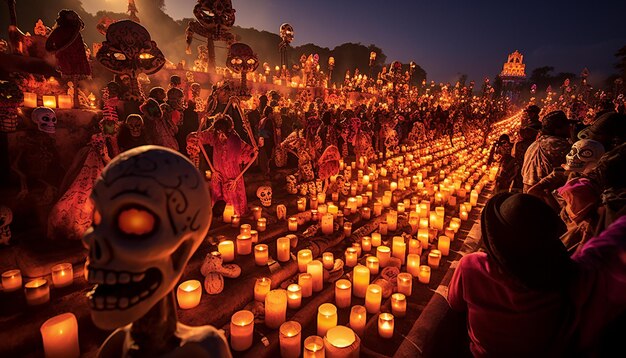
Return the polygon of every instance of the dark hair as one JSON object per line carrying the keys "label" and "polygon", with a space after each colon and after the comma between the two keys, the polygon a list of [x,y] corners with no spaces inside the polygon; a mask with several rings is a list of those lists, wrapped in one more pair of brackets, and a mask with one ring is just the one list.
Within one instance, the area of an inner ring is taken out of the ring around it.
{"label": "dark hair", "polygon": [[232,118],[228,115],[221,115],[217,116],[212,126],[213,126],[214,130],[216,131],[220,131],[225,133],[228,134],[232,131],[233,127],[233,122]]}

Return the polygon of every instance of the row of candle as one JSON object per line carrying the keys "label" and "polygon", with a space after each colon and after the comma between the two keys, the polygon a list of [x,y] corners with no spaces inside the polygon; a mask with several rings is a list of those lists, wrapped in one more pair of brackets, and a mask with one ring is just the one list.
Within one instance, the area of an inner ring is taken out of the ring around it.
{"label": "row of candle", "polygon": [[[42,103],[44,107],[52,108],[67,109],[71,109],[73,106],[73,100],[71,96],[67,94],[59,94],[58,96],[52,95],[42,95]],[[24,92],[24,97],[23,106],[27,108],[34,108],[38,106],[37,95],[36,93],[28,92]]]}
{"label": "row of candle", "polygon": [[[50,284],[47,278],[38,278],[30,281],[23,285],[23,278],[19,269],[14,269],[3,272],[1,278],[2,285],[4,292],[14,292],[24,287],[25,296],[28,305],[39,305],[49,302],[50,298]],[[51,270],[51,275],[52,285],[56,288],[61,288],[69,286],[73,283],[73,268],[71,263],[63,263],[52,266]]]}

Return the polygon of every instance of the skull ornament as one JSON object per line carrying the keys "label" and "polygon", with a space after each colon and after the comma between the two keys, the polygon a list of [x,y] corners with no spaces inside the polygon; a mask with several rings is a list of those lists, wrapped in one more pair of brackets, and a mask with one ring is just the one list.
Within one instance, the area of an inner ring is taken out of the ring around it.
{"label": "skull ornament", "polygon": [[128,116],[125,122],[125,124],[128,128],[132,137],[140,137],[143,129],[144,123],[144,122],[141,116],[134,114]]}
{"label": "skull ornament", "polygon": [[141,146],[121,154],[109,163],[95,183],[92,195],[95,207],[92,226],[86,231],[83,241],[89,250],[88,263],[88,282],[97,284],[88,295],[92,318],[97,327],[104,329],[114,329],[136,321],[148,313],[156,304],[169,295],[179,280],[189,259],[201,243],[209,229],[212,216],[210,195],[204,183],[203,177],[190,161],[179,153],[166,148],[154,146]]}
{"label": "skull ornament", "polygon": [[260,186],[257,190],[256,194],[259,199],[260,199],[261,203],[264,207],[268,207],[271,206],[272,196],[272,188],[269,186]]}
{"label": "skull ornament", "polygon": [[573,144],[571,150],[566,156],[566,163],[562,166],[567,170],[577,172],[585,172],[594,168],[599,160],[605,152],[602,144],[598,141],[587,139],[581,139]]}
{"label": "skull ornament", "polygon": [[31,114],[31,118],[34,123],[37,124],[39,131],[46,133],[53,134],[56,132],[56,126],[57,120],[55,112],[51,109],[47,107],[36,107]]}
{"label": "skull ornament", "polygon": [[205,27],[224,26],[229,27],[233,26],[235,19],[235,11],[230,0],[198,0],[198,4],[194,7],[193,12],[194,15],[201,24]]}
{"label": "skull ornament", "polygon": [[280,36],[283,42],[287,44],[291,43],[293,41],[294,37],[294,30],[293,26],[288,23],[283,23],[280,27]]}
{"label": "skull ornament", "polygon": [[286,176],[286,188],[288,193],[291,194],[296,194],[297,192],[297,181],[295,176],[293,175],[290,175]]}
{"label": "skull ornament", "polygon": [[256,54],[249,45],[242,43],[233,43],[229,48],[226,63],[227,67],[236,73],[244,73],[253,72],[258,67],[259,63],[258,58]]}
{"label": "skull ornament", "polygon": [[11,209],[5,206],[0,206],[0,244],[7,245],[10,243],[11,237],[11,233],[9,225],[12,222],[13,216]]}

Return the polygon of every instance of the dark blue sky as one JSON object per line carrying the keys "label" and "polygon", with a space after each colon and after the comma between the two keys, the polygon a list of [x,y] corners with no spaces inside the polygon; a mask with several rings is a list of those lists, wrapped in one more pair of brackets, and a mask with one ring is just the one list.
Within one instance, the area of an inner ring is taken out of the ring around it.
{"label": "dark blue sky", "polygon": [[[455,81],[462,72],[477,81],[486,76],[492,77],[499,72],[509,53],[517,49],[524,55],[528,75],[533,68],[548,65],[555,67],[555,72],[573,72],[577,74],[586,66],[590,69],[592,82],[603,79],[613,72],[614,53],[626,43],[626,0],[607,1],[513,1],[431,0],[352,1],[340,0],[297,1],[291,0],[232,0],[236,13],[236,25],[277,32],[281,23],[289,21],[295,28],[295,45],[313,43],[331,48],[345,42],[359,42],[366,45],[375,44],[383,49],[389,60],[415,61],[427,71],[428,78],[438,81]],[[191,11],[197,0],[165,0],[167,12],[174,18],[191,17]],[[83,0],[86,10],[127,2],[123,0]]]}

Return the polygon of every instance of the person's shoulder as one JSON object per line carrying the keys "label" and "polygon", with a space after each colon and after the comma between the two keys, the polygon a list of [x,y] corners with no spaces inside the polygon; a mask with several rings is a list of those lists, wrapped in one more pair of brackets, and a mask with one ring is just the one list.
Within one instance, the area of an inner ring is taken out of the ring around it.
{"label": "person's shoulder", "polygon": [[472,269],[481,269],[485,267],[487,263],[487,254],[484,252],[474,252],[465,255],[460,259],[458,268],[461,268],[465,270]]}

